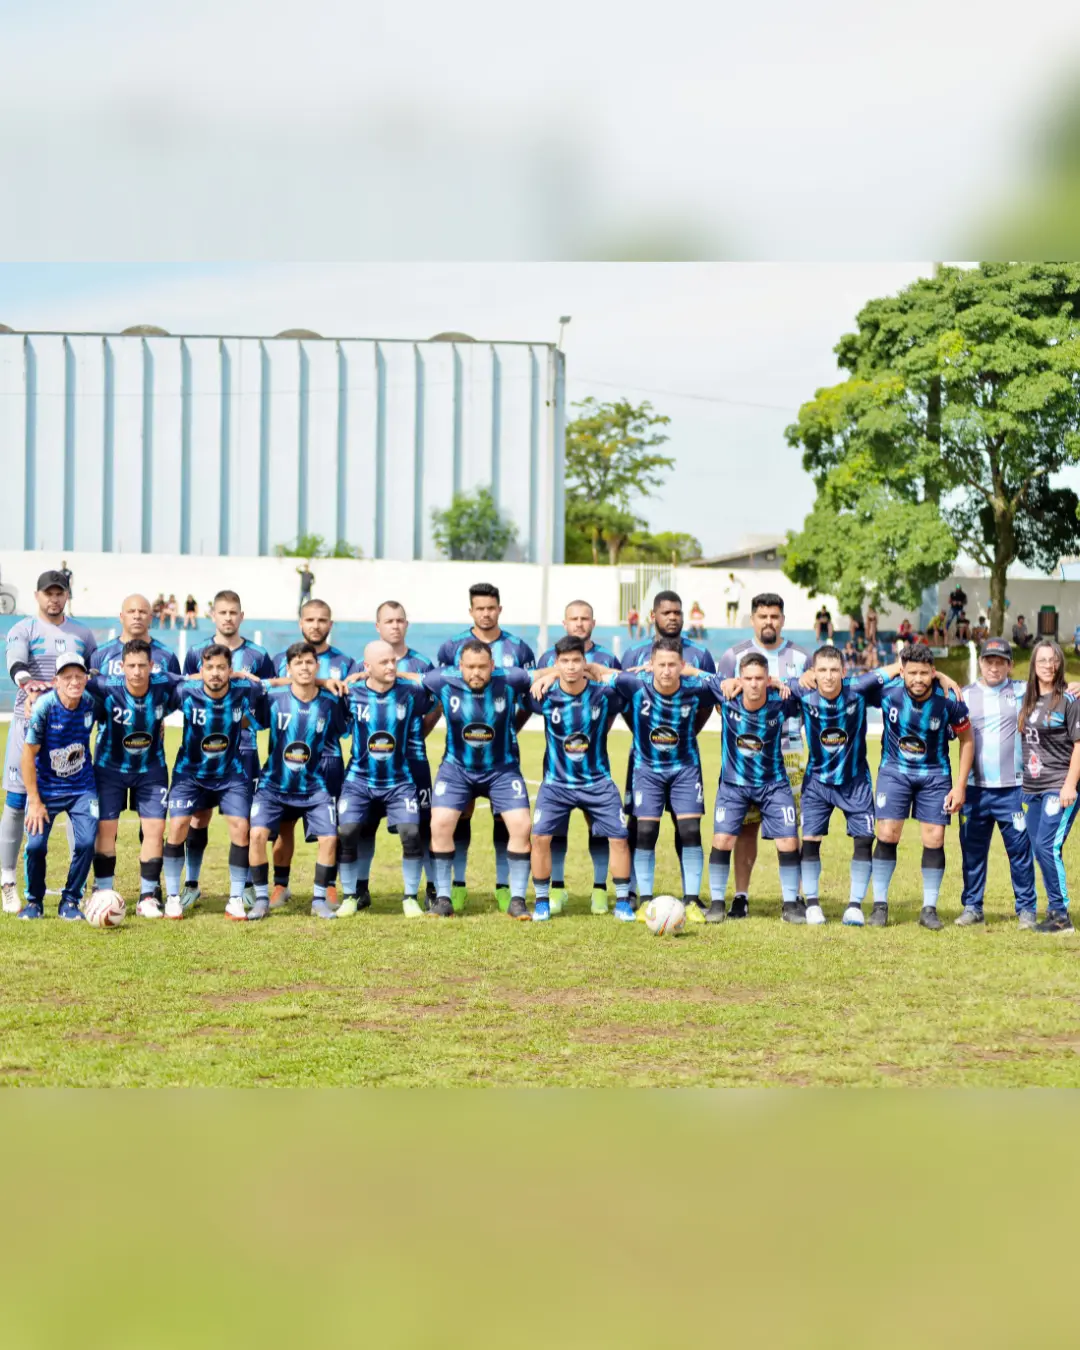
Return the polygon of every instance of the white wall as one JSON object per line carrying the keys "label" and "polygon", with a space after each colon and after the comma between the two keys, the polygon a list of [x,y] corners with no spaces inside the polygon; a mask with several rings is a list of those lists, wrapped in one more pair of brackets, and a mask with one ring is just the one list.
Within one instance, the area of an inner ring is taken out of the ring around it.
{"label": "white wall", "polygon": [[[1055,578],[1008,578],[1006,588],[1007,602],[1005,636],[1011,638],[1011,629],[1017,615],[1023,614],[1030,632],[1036,632],[1038,611],[1042,605],[1052,605],[1059,611],[1059,634],[1071,638],[1074,629],[1080,622],[1080,580],[1065,581]],[[990,577],[952,575],[938,586],[939,607],[948,611],[948,596],[958,582],[969,597],[965,612],[973,625],[980,615],[988,617],[990,604]],[[881,612],[880,625],[883,629],[895,629],[902,618],[907,617],[918,627],[919,611],[893,606]]]}

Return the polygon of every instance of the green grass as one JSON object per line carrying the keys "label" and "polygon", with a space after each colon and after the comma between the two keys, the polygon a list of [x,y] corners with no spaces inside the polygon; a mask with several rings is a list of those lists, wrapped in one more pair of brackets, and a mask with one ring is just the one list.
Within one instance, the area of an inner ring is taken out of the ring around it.
{"label": "green grass", "polygon": [[[677,939],[653,939],[642,925],[622,925],[587,914],[591,873],[580,820],[573,827],[567,878],[574,896],[568,916],[545,925],[516,924],[494,912],[488,811],[478,810],[470,866],[471,912],[461,921],[405,920],[400,915],[400,872],[397,840],[381,834],[372,882],[373,912],[331,924],[307,916],[314,849],[301,845],[294,866],[295,911],[243,928],[222,918],[227,876],[225,831],[215,819],[202,880],[205,900],[193,918],[178,924],[131,919],[116,932],[56,922],[53,896],[43,923],[0,922],[0,1083],[11,1085],[733,1085],[1080,1085],[1080,937],[1048,938],[1016,931],[1004,852],[994,840],[985,929],[929,933],[915,924],[921,901],[918,836],[908,827],[894,884],[893,927],[883,931],[845,929],[837,921],[847,893],[850,846],[837,823],[823,850],[823,902],[831,922],[819,930],[780,924],[777,870],[772,846],[762,847],[747,923],[693,927]],[[137,822],[123,818],[117,884],[133,911],[137,888]],[[958,912],[960,848],[950,828],[941,913],[949,920]],[[661,837],[656,890],[680,893],[668,824]],[[540,736],[522,736],[525,774],[539,779]],[[707,781],[715,781],[718,737],[703,736]],[[68,853],[60,830],[49,882],[57,887]],[[628,736],[611,737],[616,774],[623,772]]]}

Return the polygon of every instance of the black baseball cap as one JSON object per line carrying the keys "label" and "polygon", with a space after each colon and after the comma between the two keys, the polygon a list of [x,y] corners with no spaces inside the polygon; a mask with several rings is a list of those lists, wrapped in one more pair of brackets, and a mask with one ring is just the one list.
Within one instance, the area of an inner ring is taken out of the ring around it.
{"label": "black baseball cap", "polygon": [[1011,662],[1013,658],[1012,648],[1009,642],[1002,637],[990,637],[983,641],[980,650],[980,657],[993,656],[1003,657]]}
{"label": "black baseball cap", "polygon": [[53,586],[58,586],[69,592],[69,583],[66,575],[58,570],[50,570],[42,573],[38,578],[36,590],[43,591]]}

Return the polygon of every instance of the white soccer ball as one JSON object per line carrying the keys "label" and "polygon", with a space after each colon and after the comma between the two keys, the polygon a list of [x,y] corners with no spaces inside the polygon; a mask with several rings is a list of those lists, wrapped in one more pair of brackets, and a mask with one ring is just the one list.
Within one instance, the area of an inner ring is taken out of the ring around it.
{"label": "white soccer ball", "polygon": [[97,889],[92,891],[90,899],[86,903],[84,912],[86,920],[93,926],[99,928],[116,928],[124,922],[126,915],[126,904],[122,896],[112,890]]}
{"label": "white soccer ball", "polygon": [[684,928],[686,920],[686,909],[682,901],[670,895],[655,896],[645,907],[645,923],[651,933],[656,936],[677,934]]}

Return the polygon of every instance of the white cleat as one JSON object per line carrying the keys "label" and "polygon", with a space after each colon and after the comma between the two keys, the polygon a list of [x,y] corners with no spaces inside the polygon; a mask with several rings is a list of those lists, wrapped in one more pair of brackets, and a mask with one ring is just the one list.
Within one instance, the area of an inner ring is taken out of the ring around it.
{"label": "white cleat", "polygon": [[22,906],[17,890],[16,884],[14,882],[2,884],[2,909],[5,914],[17,914]]}
{"label": "white cleat", "polygon": [[826,918],[820,905],[816,903],[806,905],[806,921],[807,925],[822,925],[826,923]]}
{"label": "white cleat", "polygon": [[844,926],[864,926],[865,920],[863,912],[860,906],[853,904],[849,904],[843,915],[842,922]]}
{"label": "white cleat", "polygon": [[243,893],[243,903],[246,910],[250,910],[256,903],[256,891],[253,883],[248,883],[245,887]]}
{"label": "white cleat", "polygon": [[184,915],[184,909],[179,895],[167,896],[164,907],[164,917],[168,919],[177,920],[183,919]]}
{"label": "white cleat", "polygon": [[[225,915],[228,919],[240,921],[246,921],[248,918],[248,913],[241,897],[230,897],[225,907]],[[261,914],[257,917],[264,917]]]}
{"label": "white cleat", "polygon": [[148,919],[163,918],[163,911],[159,902],[150,895],[145,895],[138,902],[136,908],[136,914],[140,917]]}

